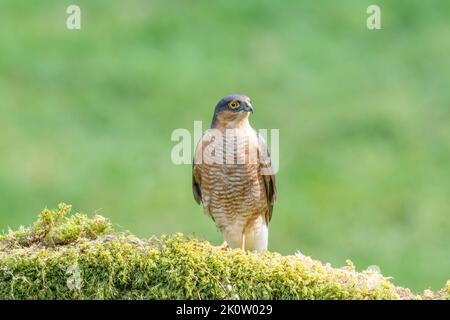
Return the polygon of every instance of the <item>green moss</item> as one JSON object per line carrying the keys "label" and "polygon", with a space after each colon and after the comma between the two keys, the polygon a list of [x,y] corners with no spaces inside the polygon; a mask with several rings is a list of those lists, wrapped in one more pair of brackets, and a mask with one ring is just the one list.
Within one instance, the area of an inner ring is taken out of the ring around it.
{"label": "green moss", "polygon": [[269,251],[262,254],[232,250],[223,250],[201,241],[179,234],[142,240],[130,235],[114,232],[108,220],[99,216],[90,219],[80,214],[69,216],[70,206],[61,203],[57,210],[44,210],[32,227],[9,232],[0,238],[0,299],[296,299],[450,299],[450,282],[438,293],[426,292],[422,295],[413,294],[410,290],[398,287],[380,274],[372,271],[356,272],[351,262],[345,268],[336,269],[305,256],[284,256]]}

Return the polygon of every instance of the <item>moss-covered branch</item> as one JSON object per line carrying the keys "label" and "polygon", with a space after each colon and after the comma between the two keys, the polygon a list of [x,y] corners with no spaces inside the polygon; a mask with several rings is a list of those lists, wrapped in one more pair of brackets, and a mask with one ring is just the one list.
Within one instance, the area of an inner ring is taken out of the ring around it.
{"label": "moss-covered branch", "polygon": [[239,250],[224,250],[212,246],[208,243],[180,235],[142,240],[130,235],[115,232],[108,220],[100,216],[90,219],[80,214],[69,216],[70,206],[61,203],[57,210],[44,210],[33,226],[9,232],[0,237],[0,299],[223,299],[227,298],[256,299],[450,299],[450,282],[439,293],[426,292],[422,295],[415,295],[410,290],[394,286],[390,281],[378,273],[368,271],[357,273],[351,263],[346,268],[336,269],[305,256],[285,256],[269,252],[262,254],[243,252]]}

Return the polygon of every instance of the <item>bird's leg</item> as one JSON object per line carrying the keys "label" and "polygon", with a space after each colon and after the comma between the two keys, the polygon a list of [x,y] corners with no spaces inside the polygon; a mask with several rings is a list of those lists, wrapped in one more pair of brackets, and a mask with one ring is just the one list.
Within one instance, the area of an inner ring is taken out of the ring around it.
{"label": "bird's leg", "polygon": [[242,237],[242,248],[241,248],[244,252],[245,250],[245,232],[243,232]]}

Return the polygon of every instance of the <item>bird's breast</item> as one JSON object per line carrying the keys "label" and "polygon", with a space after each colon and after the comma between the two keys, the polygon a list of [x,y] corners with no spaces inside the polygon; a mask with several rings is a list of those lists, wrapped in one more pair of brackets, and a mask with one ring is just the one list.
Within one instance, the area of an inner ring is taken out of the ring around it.
{"label": "bird's breast", "polygon": [[256,133],[252,130],[242,130],[224,136],[222,140],[218,139],[211,141],[209,150],[204,150],[203,161],[199,166],[201,172],[202,200],[205,211],[212,215],[219,228],[225,225],[240,223],[244,224],[250,219],[255,218],[264,213],[267,208],[267,203],[263,180],[260,174],[260,168],[257,158],[258,147]]}

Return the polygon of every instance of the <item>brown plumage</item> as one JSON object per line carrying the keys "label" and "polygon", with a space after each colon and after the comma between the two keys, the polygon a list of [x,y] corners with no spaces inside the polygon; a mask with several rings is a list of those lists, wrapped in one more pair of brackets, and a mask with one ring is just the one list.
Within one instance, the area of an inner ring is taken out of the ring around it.
{"label": "brown plumage", "polygon": [[202,205],[204,210],[214,221],[219,230],[223,233],[225,240],[230,247],[261,251],[267,249],[268,239],[268,225],[272,217],[273,205],[276,199],[275,179],[269,157],[266,144],[250,125],[248,121],[249,114],[253,111],[249,97],[243,96],[230,96],[221,100],[216,107],[211,127],[203,136],[196,149],[193,168],[193,192],[195,200]]}

